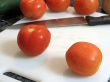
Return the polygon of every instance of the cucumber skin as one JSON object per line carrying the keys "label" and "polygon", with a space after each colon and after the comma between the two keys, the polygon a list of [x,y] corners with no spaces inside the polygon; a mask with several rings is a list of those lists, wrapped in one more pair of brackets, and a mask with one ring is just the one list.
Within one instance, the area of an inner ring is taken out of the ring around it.
{"label": "cucumber skin", "polygon": [[12,13],[13,14],[19,12],[17,13],[21,12],[19,6],[20,0],[0,0],[0,15],[11,14]]}

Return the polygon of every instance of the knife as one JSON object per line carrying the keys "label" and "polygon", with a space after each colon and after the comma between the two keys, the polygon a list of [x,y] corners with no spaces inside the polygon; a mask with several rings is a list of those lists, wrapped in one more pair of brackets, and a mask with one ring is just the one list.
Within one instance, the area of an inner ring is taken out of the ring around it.
{"label": "knife", "polygon": [[[90,26],[101,25],[110,24],[110,16],[104,16],[98,17],[84,16],[86,17],[82,16],[80,17],[75,17],[65,18],[53,19],[38,21],[34,21],[26,23],[21,23],[24,24],[37,24],[44,25],[52,27],[57,26],[67,26],[80,25],[85,25],[86,24]],[[22,24],[17,24],[20,25]]]}
{"label": "knife", "polygon": [[[31,24],[36,24],[45,25],[49,27],[58,27],[58,26],[62,27],[63,26],[64,27],[65,26],[80,25],[85,25],[86,24],[90,26],[101,25],[110,24],[110,16],[106,16],[96,17],[86,16],[82,16],[80,17],[74,17],[66,18],[52,19],[45,20],[39,21],[34,21],[26,23],[18,24],[14,24],[16,25]],[[1,31],[7,28],[7,26],[9,26],[13,25],[13,22],[11,21],[12,22],[8,21],[10,22],[6,22],[6,25],[2,24],[4,25],[0,24],[0,31]]]}

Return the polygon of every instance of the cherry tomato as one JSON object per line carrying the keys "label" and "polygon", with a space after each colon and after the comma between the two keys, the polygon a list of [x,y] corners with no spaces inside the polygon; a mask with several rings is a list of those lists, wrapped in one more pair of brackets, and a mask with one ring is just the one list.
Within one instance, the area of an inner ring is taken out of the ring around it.
{"label": "cherry tomato", "polygon": [[48,46],[50,42],[51,35],[49,31],[45,26],[41,25],[29,24],[30,25],[26,25],[21,28],[18,34],[17,41],[19,47],[23,52],[29,56],[36,56],[42,53],[43,51],[44,53],[44,51]]}
{"label": "cherry tomato", "polygon": [[70,0],[46,0],[48,8],[52,11],[55,12],[62,12],[66,10],[69,6],[70,4]]}
{"label": "cherry tomato", "polygon": [[103,0],[102,9],[103,7],[104,12],[105,12],[110,15],[110,0]]}
{"label": "cherry tomato", "polygon": [[92,13],[96,12],[97,8],[98,10],[99,4],[99,0],[75,0],[74,3],[74,7],[75,11],[79,14],[86,15],[92,14]]}
{"label": "cherry tomato", "polygon": [[30,19],[38,19],[44,15],[46,11],[46,5],[44,1],[45,0],[21,0],[20,4],[20,8],[24,16]]}
{"label": "cherry tomato", "polygon": [[82,76],[89,76],[95,74],[98,70],[102,60],[102,54],[99,48],[95,45],[91,43],[85,42],[78,42],[74,44],[68,49],[68,51],[66,53],[66,60],[69,67],[73,72]]}

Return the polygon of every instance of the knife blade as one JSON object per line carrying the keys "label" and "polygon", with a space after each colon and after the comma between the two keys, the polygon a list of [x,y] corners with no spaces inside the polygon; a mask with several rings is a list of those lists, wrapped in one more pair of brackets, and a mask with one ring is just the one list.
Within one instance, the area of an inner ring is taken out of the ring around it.
{"label": "knife blade", "polygon": [[[52,19],[40,21],[36,21],[25,23],[22,24],[39,24],[49,26],[53,26],[51,27],[56,26],[67,26],[80,25],[85,25],[86,24],[90,26],[101,25],[110,24],[110,16],[106,16],[96,17],[86,16],[83,16],[79,17],[74,17],[66,18]],[[20,25],[19,23],[18,25]]]}
{"label": "knife blade", "polygon": [[[85,25],[86,24],[90,26],[101,25],[110,24],[110,16],[106,16],[96,17],[86,16],[83,16],[79,17],[74,17],[66,18],[52,19],[45,20],[39,21],[34,21],[26,23],[16,24],[16,25],[31,24],[36,24],[45,25],[49,27],[59,27],[60,25],[60,27],[64,26],[62,27],[66,26],[81,25]],[[4,27],[3,25],[0,25],[0,29]],[[7,25],[5,26],[11,26],[11,24]]]}

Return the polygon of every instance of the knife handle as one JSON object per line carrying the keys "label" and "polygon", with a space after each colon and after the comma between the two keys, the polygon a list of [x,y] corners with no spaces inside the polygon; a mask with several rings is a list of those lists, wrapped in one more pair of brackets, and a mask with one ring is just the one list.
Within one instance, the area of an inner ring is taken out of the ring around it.
{"label": "knife handle", "polygon": [[86,20],[89,26],[101,25],[110,24],[110,16],[106,16],[96,17],[86,16]]}

